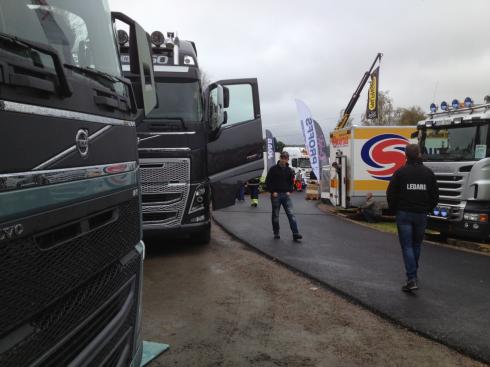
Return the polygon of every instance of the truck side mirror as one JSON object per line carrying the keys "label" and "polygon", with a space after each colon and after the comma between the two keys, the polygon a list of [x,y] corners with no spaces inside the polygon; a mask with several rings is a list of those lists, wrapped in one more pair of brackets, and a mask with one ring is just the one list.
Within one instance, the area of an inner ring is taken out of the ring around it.
{"label": "truck side mirror", "polygon": [[[229,88],[225,87],[223,87],[223,93],[224,97],[223,106],[225,109],[229,107],[230,101],[230,97]],[[226,123],[225,121],[224,123]]]}
{"label": "truck side mirror", "polygon": [[135,90],[135,95],[137,107],[143,109],[146,117],[157,105],[157,100],[153,69],[151,45],[150,37],[138,23],[123,13],[117,12],[111,12],[113,21],[118,20],[129,26],[129,40],[130,70],[131,74],[139,76],[136,82],[132,83]]}
{"label": "truck side mirror", "polygon": [[224,110],[224,89],[221,85],[217,84],[213,84],[208,87],[205,95],[207,103],[207,112],[206,114],[208,127],[212,135],[216,135],[220,128],[222,124],[226,122],[227,118],[227,115]]}

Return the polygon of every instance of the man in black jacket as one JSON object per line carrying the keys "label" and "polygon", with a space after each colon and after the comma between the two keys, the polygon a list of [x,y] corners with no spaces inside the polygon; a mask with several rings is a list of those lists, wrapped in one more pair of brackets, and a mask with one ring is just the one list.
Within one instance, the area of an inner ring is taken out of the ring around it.
{"label": "man in black jacket", "polygon": [[387,191],[387,197],[389,208],[396,212],[396,220],[398,231],[399,240],[401,245],[407,278],[407,282],[402,288],[403,291],[412,291],[418,289],[417,276],[421,247],[427,222],[427,213],[431,212],[437,204],[439,196],[436,178],[433,172],[422,164],[419,146],[415,144],[411,144],[406,146],[405,152],[407,161],[405,166],[396,171],[389,184]]}
{"label": "man in black jacket", "polygon": [[288,166],[289,156],[288,152],[284,151],[280,154],[280,159],[277,164],[270,168],[266,178],[266,184],[267,190],[271,193],[272,213],[272,225],[275,240],[280,238],[279,231],[279,212],[282,204],[288,218],[293,235],[293,239],[298,242],[302,237],[299,232],[295,216],[292,211],[293,207],[290,194],[294,189],[293,185],[294,175],[294,171]]}

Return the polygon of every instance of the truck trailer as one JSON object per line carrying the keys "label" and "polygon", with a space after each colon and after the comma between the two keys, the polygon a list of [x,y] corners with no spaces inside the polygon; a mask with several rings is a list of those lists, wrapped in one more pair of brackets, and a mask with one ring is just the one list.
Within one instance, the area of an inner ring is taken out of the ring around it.
{"label": "truck trailer", "polygon": [[372,193],[381,209],[387,208],[386,191],[389,182],[394,172],[405,164],[405,146],[415,140],[411,138],[417,127],[397,126],[353,126],[348,128],[336,129],[330,133],[330,173],[322,175],[330,178],[330,186],[328,192],[332,204],[343,208],[358,207],[365,201],[365,197],[368,192]]}
{"label": "truck trailer", "polygon": [[[167,237],[171,235],[191,236],[195,242],[206,243],[210,241],[210,207],[212,202],[214,210],[234,204],[237,192],[247,180],[261,176],[263,169],[263,142],[257,79],[223,80],[206,86],[202,86],[202,76],[197,57],[197,48],[194,42],[179,39],[173,31],[166,34],[155,30],[150,37],[153,43],[153,57],[157,94],[166,103],[161,103],[137,126],[139,143],[138,151],[140,160],[143,210],[143,227],[145,236]],[[123,67],[131,78],[129,71],[130,58],[127,53],[129,42],[122,42],[121,49]],[[218,108],[223,109],[223,121],[217,122],[213,111],[220,93],[223,100]]]}
{"label": "truck trailer", "polygon": [[439,231],[444,235],[452,235],[480,241],[490,241],[490,226],[489,222],[490,208],[490,104],[474,105],[470,98],[466,98],[463,104],[456,100],[452,102],[451,106],[445,102],[441,103],[441,111],[437,112],[438,108],[434,103],[431,107],[431,113],[427,119],[419,122],[417,126],[419,142],[424,160],[424,164],[436,174],[440,194],[439,204],[429,216],[428,227]]}
{"label": "truck trailer", "polygon": [[[148,36],[137,23],[120,13],[110,13],[107,1],[41,0],[0,0],[0,128],[2,139],[0,150],[0,364],[4,367],[35,366],[139,366],[142,350],[140,335],[142,276],[144,249],[141,233],[139,175],[135,124],[139,117],[151,110],[156,103]],[[135,63],[130,67],[139,78],[135,88],[123,77],[113,25],[116,20],[126,23],[134,40],[131,50]]]}

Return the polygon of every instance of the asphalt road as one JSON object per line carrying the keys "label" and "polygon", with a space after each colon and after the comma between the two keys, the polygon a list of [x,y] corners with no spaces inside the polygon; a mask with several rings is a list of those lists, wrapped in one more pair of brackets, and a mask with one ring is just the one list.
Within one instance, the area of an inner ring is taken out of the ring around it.
{"label": "asphalt road", "polygon": [[294,207],[300,230],[304,237],[301,244],[293,242],[285,214],[281,210],[281,240],[273,240],[270,219],[271,213],[269,196],[261,195],[259,207],[253,209],[247,202],[213,213],[215,220],[234,236],[264,253],[304,273],[379,314],[422,334],[483,361],[490,362],[490,257],[425,243],[422,250],[419,273],[419,292],[410,295],[401,291],[405,276],[400,247],[395,235],[380,232],[352,223],[334,215],[322,213],[313,202],[304,200],[304,193],[293,194]]}
{"label": "asphalt road", "polygon": [[213,224],[211,243],[205,246],[190,245],[188,241],[163,239],[146,240],[147,254],[144,267],[142,336],[145,340],[168,343],[171,347],[148,366],[155,367],[162,366],[223,367],[330,367],[334,366],[351,367],[483,367],[483,365],[438,343],[428,340],[391,323],[363,308],[353,304],[319,284],[259,254],[250,247],[232,238],[217,225]]}

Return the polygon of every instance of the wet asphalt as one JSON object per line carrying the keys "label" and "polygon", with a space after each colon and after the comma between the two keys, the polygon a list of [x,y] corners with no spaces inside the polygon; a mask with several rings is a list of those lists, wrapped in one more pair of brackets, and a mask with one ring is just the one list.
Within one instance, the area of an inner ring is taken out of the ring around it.
{"label": "wet asphalt", "polygon": [[250,207],[250,199],[223,210],[213,212],[214,219],[229,232],[239,239],[267,255],[305,274],[375,312],[432,339],[436,340],[484,362],[490,363],[490,257],[424,242],[419,267],[419,291],[411,293],[401,292],[401,286],[406,278],[400,248],[396,235],[380,232],[351,222],[337,216],[320,211],[316,206],[316,202],[304,200],[304,193],[297,193],[292,196],[297,220],[303,239],[300,244],[293,241],[286,216],[281,207],[281,239],[273,239],[271,221],[271,207],[268,195],[261,195],[258,208]]}

